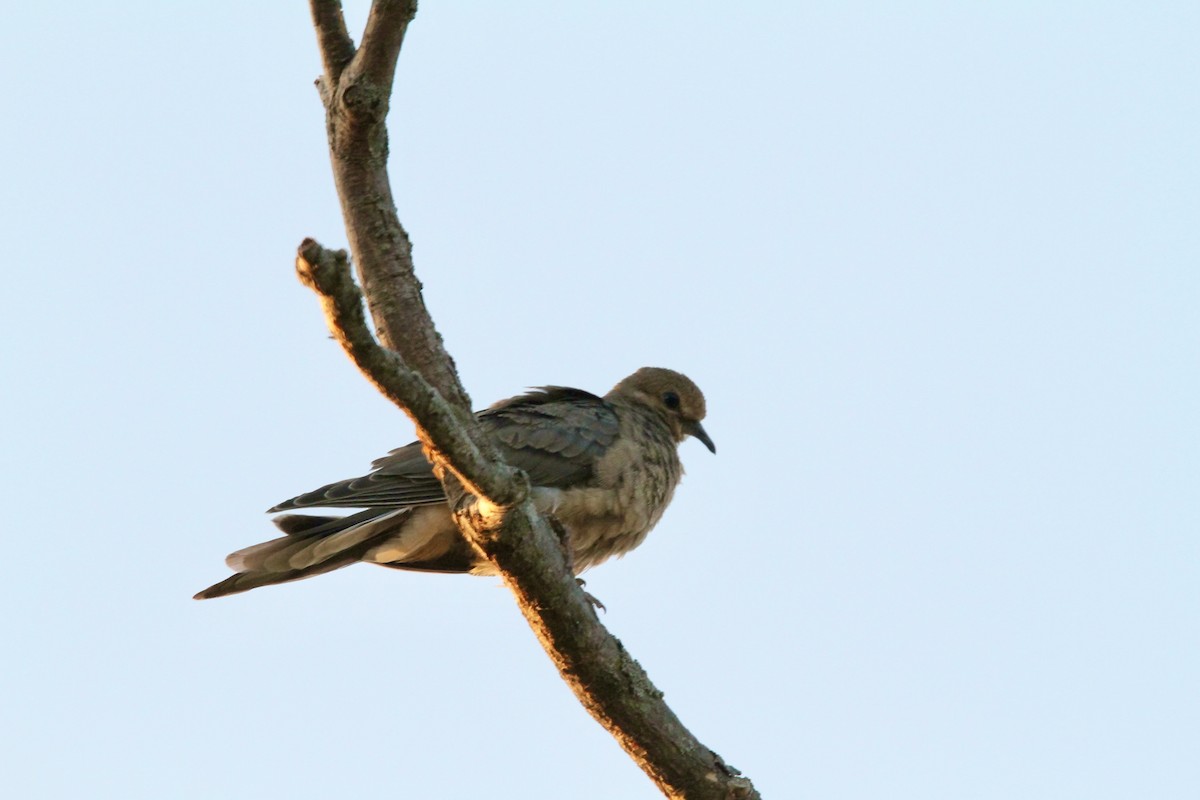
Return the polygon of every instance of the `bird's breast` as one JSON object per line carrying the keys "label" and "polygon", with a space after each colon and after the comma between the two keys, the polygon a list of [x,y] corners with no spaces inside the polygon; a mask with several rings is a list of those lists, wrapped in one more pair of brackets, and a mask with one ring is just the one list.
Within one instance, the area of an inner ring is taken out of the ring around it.
{"label": "bird's breast", "polygon": [[682,469],[675,444],[667,427],[656,418],[624,413],[621,418],[621,434],[596,463],[592,480],[585,486],[561,490],[553,514],[569,530],[577,572],[613,556],[625,553],[639,545],[662,516],[682,475]]}

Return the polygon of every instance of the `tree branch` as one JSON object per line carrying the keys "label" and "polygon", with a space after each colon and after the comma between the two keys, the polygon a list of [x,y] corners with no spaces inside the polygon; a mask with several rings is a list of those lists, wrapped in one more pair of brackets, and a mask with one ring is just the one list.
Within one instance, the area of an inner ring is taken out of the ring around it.
{"label": "tree branch", "polygon": [[427,311],[413,267],[408,237],[398,220],[386,171],[387,136],[384,124],[396,59],[416,3],[375,0],[361,48],[346,61],[348,38],[337,2],[310,0],[326,72],[320,92],[326,107],[331,160],[352,251],[382,345],[371,336],[345,251],[329,251],[307,238],[298,249],[297,268],[301,280],[319,295],[332,334],[367,378],[412,418],[429,455],[446,484],[450,473],[470,492],[454,508],[456,521],[471,546],[496,566],[545,649],[585,708],[605,727],[669,798],[758,799],[756,789],[686,730],[637,663],[600,623],[593,607],[567,567],[564,552],[549,524],[533,508],[526,475],[507,466],[478,428],[453,363]]}
{"label": "tree branch", "polygon": [[340,2],[325,0],[314,0],[310,7],[319,42],[319,49],[322,56],[326,80],[330,86],[335,85],[341,75],[342,71],[354,56],[355,52],[354,44],[347,30]]}
{"label": "tree branch", "polygon": [[511,507],[523,501],[528,493],[528,481],[522,472],[510,468],[497,459],[486,457],[472,438],[479,439],[473,416],[448,404],[437,390],[418,373],[408,368],[396,353],[380,346],[369,332],[362,307],[362,297],[350,274],[349,260],[345,251],[330,251],[311,239],[305,239],[299,248],[296,265],[298,278],[320,297],[330,331],[359,369],[381,393],[410,416],[427,451],[435,453],[471,494],[485,498],[498,507]]}
{"label": "tree branch", "polygon": [[665,702],[640,665],[600,623],[591,604],[571,574],[553,531],[528,500],[527,478],[499,461],[487,462],[461,427],[462,415],[395,355],[375,342],[367,326],[360,294],[353,281],[345,251],[329,251],[309,238],[300,245],[297,261],[299,279],[319,295],[331,332],[366,377],[414,420],[419,436],[437,460],[445,465],[473,495],[456,509],[456,520],[475,549],[496,565],[532,629],[580,701],[670,798],[757,798],[749,779],[742,778],[687,730]]}
{"label": "tree branch", "polygon": [[376,85],[386,87],[388,96],[393,82],[395,68],[408,23],[413,19],[417,10],[417,0],[377,0],[372,5],[364,31],[362,45],[356,57],[354,68],[369,76]]}
{"label": "tree branch", "polygon": [[385,123],[395,65],[407,26],[416,10],[415,2],[381,0],[372,6],[368,38],[335,80],[327,68],[345,58],[344,41],[336,32],[341,5],[333,0],[310,0],[313,18],[318,27],[318,42],[327,71],[321,83],[333,171],[350,247],[381,343],[398,352],[405,362],[435,387],[451,404],[469,410],[471,403],[457,376],[456,368],[427,310],[412,264],[410,239],[399,221],[387,174],[388,139]]}

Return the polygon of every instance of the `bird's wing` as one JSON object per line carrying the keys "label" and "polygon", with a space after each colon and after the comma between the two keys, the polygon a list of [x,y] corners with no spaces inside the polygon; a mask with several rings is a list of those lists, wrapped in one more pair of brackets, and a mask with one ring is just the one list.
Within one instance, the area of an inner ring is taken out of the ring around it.
{"label": "bird's wing", "polygon": [[562,488],[583,483],[591,477],[596,462],[616,440],[619,428],[616,413],[606,401],[588,392],[562,387],[548,386],[494,405],[480,414],[480,420],[498,445],[507,463],[526,472],[534,486]]}
{"label": "bird's wing", "polygon": [[374,471],[366,475],[329,484],[285,501],[269,509],[269,513],[286,510],[311,507],[394,508],[444,503],[445,497],[441,484],[434,475],[431,466],[424,456],[418,441],[394,450],[373,463]]}
{"label": "bird's wing", "polygon": [[[561,487],[580,484],[591,477],[595,462],[617,438],[618,420],[611,406],[601,398],[581,390],[549,386],[500,402],[477,414],[485,430],[491,435],[509,464],[526,472],[534,486]],[[308,507],[393,508],[446,502],[444,492],[417,442],[396,449],[373,463],[374,471],[364,476],[333,483],[283,502],[269,511],[273,512]]]}

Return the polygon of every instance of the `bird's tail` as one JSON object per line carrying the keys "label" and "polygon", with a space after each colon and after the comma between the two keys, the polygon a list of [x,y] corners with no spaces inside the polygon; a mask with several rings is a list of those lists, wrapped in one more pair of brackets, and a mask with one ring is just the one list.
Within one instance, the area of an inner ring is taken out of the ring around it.
{"label": "bird's tail", "polygon": [[238,550],[226,557],[226,563],[236,574],[196,594],[194,599],[208,599],[242,592],[259,587],[297,580],[332,571],[360,561],[367,551],[394,532],[405,516],[411,514],[411,508],[396,509],[371,509],[344,517],[292,514],[279,516],[273,520],[285,536]]}

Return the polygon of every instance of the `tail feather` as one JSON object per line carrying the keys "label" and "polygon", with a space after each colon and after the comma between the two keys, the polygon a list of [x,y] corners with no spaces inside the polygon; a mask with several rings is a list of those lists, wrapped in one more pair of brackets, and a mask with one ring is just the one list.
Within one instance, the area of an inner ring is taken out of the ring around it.
{"label": "tail feather", "polygon": [[282,514],[271,520],[283,533],[290,535],[301,535],[318,527],[340,521],[346,518],[335,516],[322,516],[302,514]]}
{"label": "tail feather", "polygon": [[308,517],[304,515],[289,515],[275,522],[287,535],[235,551],[226,558],[226,563],[236,574],[196,594],[194,599],[207,599],[241,592],[262,586],[288,582],[335,570],[360,561],[366,552],[393,534],[412,509],[374,509],[343,517]]}
{"label": "tail feather", "polygon": [[305,537],[306,538],[331,534],[361,523],[383,518],[396,513],[399,509],[374,508],[343,516],[324,516],[301,514],[285,514],[275,517],[272,521],[279,529],[289,536]]}
{"label": "tail feather", "polygon": [[263,586],[285,583],[329,572],[357,562],[366,548],[360,548],[355,551],[342,552],[338,557],[306,568],[274,572],[240,572],[194,595],[194,599],[198,600],[215,598],[239,593]]}

